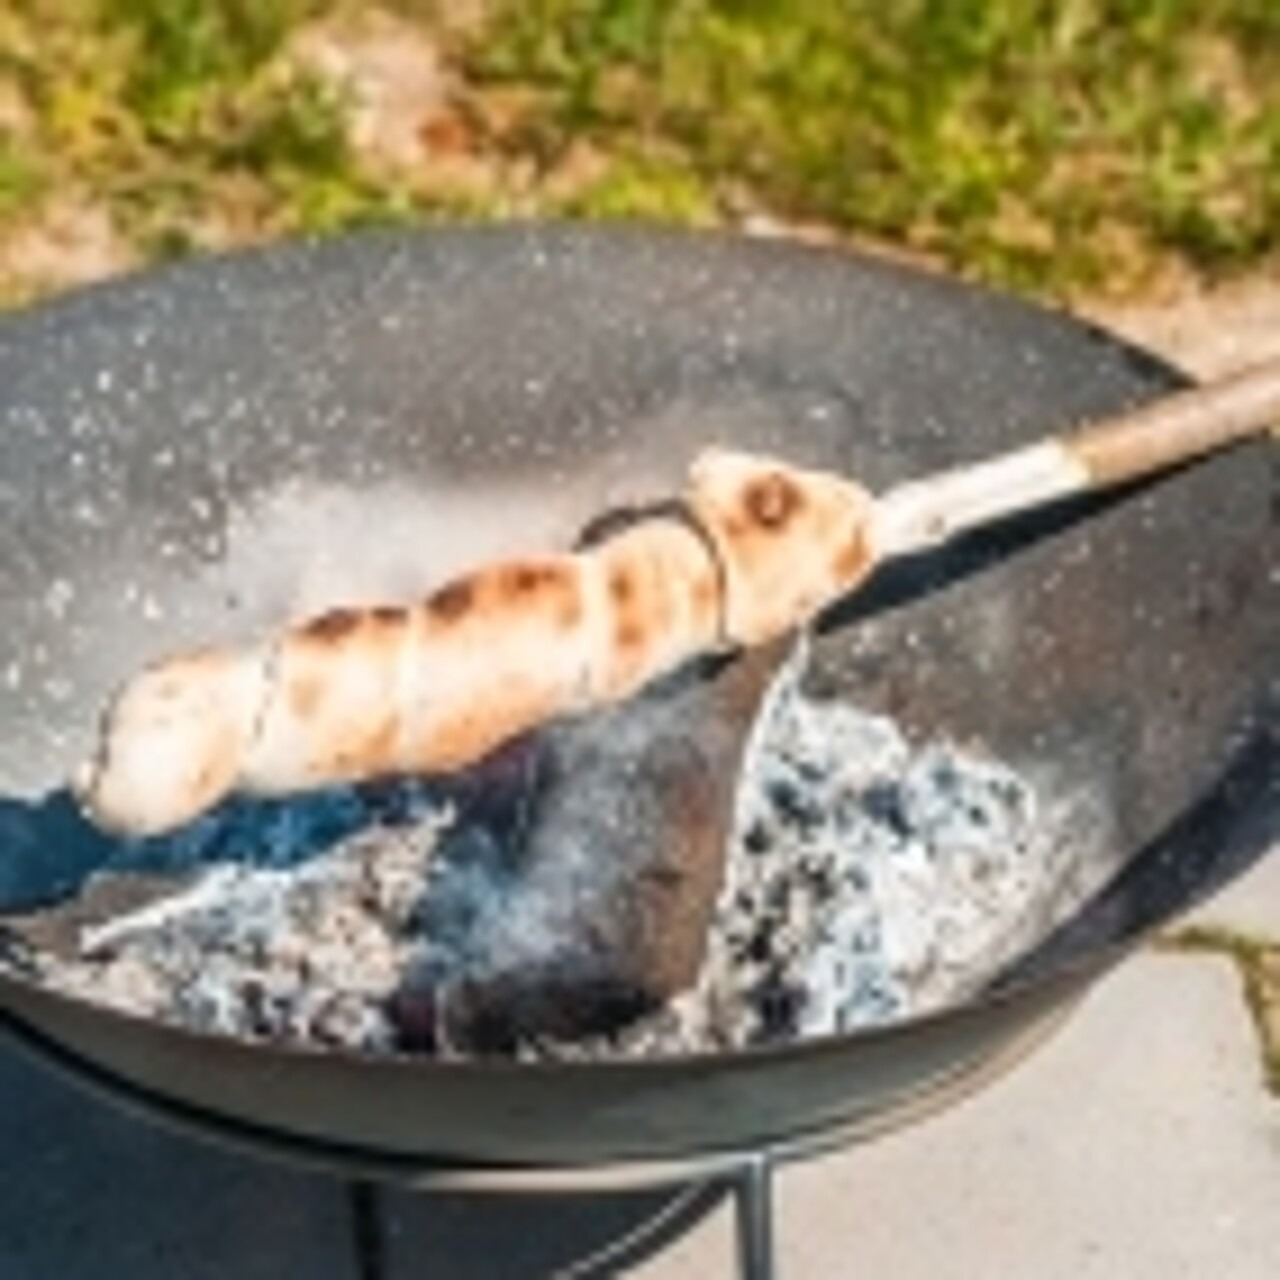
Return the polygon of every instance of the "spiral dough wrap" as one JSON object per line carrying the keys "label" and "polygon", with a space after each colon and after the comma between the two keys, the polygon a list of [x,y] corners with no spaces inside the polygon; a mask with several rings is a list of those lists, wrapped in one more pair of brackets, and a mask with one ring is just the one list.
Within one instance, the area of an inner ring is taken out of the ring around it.
{"label": "spiral dough wrap", "polygon": [[389,774],[448,772],[477,761],[501,744],[556,717],[624,699],[657,677],[711,651],[763,642],[792,629],[858,582],[871,565],[868,494],[840,477],[792,468],[767,458],[712,448],[695,459],[683,499],[635,519],[574,553],[517,559],[480,568],[413,605],[333,610],[254,646],[177,655],[146,668],[116,694],[103,718],[95,754],[73,786],[88,816],[106,829],[133,835],[159,834],[191,820],[233,791],[273,796]]}

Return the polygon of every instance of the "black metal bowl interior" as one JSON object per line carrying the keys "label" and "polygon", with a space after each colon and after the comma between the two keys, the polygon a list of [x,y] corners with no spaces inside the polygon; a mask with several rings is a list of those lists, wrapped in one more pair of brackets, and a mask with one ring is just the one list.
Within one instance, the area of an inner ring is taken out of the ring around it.
{"label": "black metal bowl interior", "polygon": [[[425,588],[452,567],[494,554],[565,542],[601,505],[674,489],[693,451],[713,439],[847,472],[879,488],[1116,410],[1177,386],[1179,375],[1151,358],[1069,318],[942,279],[846,254],[723,237],[627,229],[535,227],[364,235],[212,260],[151,273],[14,316],[0,325],[0,705],[0,911],[75,884],[97,855],[64,806],[47,799],[87,747],[95,710],[115,683],[143,661],[173,647],[269,625],[305,591],[313,603]],[[1047,911],[1048,940],[978,1001],[871,1033],[750,1053],[632,1064],[532,1066],[386,1059],[251,1046],[147,1024],[0,976],[0,1009],[16,1035],[162,1106],[349,1151],[518,1165],[668,1157],[793,1138],[833,1125],[879,1124],[964,1079],[1058,1013],[1141,937],[1239,871],[1274,839],[1277,819],[1277,575],[1280,523],[1275,452],[1259,442],[1106,501],[1063,506],[895,568],[823,622],[812,681],[911,728],[981,743],[1040,781],[1071,864]]]}

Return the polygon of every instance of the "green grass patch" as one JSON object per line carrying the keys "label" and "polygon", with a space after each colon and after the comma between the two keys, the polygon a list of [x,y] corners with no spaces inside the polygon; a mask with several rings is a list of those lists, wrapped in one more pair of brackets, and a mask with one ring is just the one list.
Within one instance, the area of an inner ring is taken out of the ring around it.
{"label": "green grass patch", "polygon": [[12,141],[0,138],[0,219],[29,207],[41,198],[47,187],[45,169],[28,149],[18,146]]}
{"label": "green grass patch", "polygon": [[7,36],[0,80],[28,106],[26,127],[0,139],[0,227],[37,215],[43,198],[70,193],[107,206],[115,221],[146,258],[167,256],[207,244],[235,243],[300,231],[322,230],[404,215],[404,200],[394,183],[376,182],[365,173],[349,144],[343,101],[317,80],[282,67],[277,56],[291,30],[325,6],[303,0],[16,0],[0,31]]}
{"label": "green grass patch", "polygon": [[512,0],[492,5],[491,20],[467,52],[472,75],[483,81],[534,86],[538,93],[507,144],[537,154],[548,168],[585,136],[634,169],[637,156],[679,156],[694,208],[752,203],[783,217],[821,221],[852,235],[880,237],[922,250],[957,268],[1005,283],[1048,289],[1130,286],[1179,261],[1213,273],[1244,266],[1275,251],[1280,235],[1280,9],[1272,0],[952,0],[816,0],[801,6],[778,0]]}
{"label": "green grass patch", "polygon": [[1227,276],[1275,258],[1280,238],[1280,5],[1270,0],[669,0],[486,0],[463,21],[444,0],[388,0],[388,9],[429,31],[448,59],[467,146],[488,170],[481,180],[452,185],[426,159],[400,174],[353,152],[347,101],[312,77],[285,69],[281,54],[301,23],[371,7],[352,0],[10,0],[0,7],[0,236],[67,195],[104,206],[142,257],[372,221],[439,215],[547,214],[732,224],[751,214],[822,226],[848,238],[890,242],[972,276],[1034,292],[1130,292],[1174,272]]}
{"label": "green grass patch", "polygon": [[1160,945],[1168,950],[1214,954],[1228,959],[1234,963],[1240,976],[1245,1000],[1259,1037],[1264,1079],[1269,1090],[1280,1098],[1280,942],[1216,926],[1193,926],[1174,931],[1162,940]]}

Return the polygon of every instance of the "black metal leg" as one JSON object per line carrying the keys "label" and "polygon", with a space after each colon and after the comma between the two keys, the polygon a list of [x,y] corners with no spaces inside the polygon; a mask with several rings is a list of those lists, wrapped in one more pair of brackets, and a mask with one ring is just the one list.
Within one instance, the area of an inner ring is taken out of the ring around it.
{"label": "black metal leg", "polygon": [[555,1280],[598,1280],[621,1275],[683,1236],[724,1199],[729,1188],[723,1180],[715,1179],[709,1181],[689,1184],[650,1219],[593,1254],[556,1273]]}
{"label": "black metal leg", "polygon": [[[634,1198],[658,1201],[656,1210],[642,1203],[637,1206],[642,1218],[605,1244],[571,1261],[565,1258],[563,1241],[550,1248],[555,1260],[538,1265],[538,1275],[554,1276],[554,1280],[603,1280],[622,1275],[684,1235],[723,1202],[736,1185],[730,1176],[714,1176],[705,1181],[655,1186],[647,1191],[637,1188],[628,1193]],[[346,1185],[355,1280],[385,1280],[390,1268],[386,1231],[382,1211],[380,1183],[365,1179],[352,1179]],[[481,1255],[494,1244],[465,1233],[458,1237],[474,1266],[477,1242]],[[590,1207],[592,1201],[609,1197],[610,1192],[570,1192],[566,1194]],[[494,1211],[500,1221],[503,1199],[509,1201],[517,1192],[498,1193]],[[453,1275],[453,1267],[446,1255],[440,1276]],[[520,1220],[528,1226],[527,1214]]]}
{"label": "black metal leg", "polygon": [[744,1164],[736,1180],[736,1207],[738,1250],[740,1280],[775,1280],[775,1265],[773,1231],[772,1162],[768,1156],[762,1154],[753,1157]]}
{"label": "black metal leg", "polygon": [[356,1275],[359,1280],[383,1280],[385,1269],[385,1250],[377,1186],[372,1181],[354,1180],[348,1183],[348,1199]]}

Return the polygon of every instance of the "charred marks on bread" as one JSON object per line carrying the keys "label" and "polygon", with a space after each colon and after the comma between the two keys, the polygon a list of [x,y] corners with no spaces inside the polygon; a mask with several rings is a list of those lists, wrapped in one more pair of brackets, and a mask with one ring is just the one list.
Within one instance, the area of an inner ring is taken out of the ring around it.
{"label": "charred marks on bread", "polygon": [[614,606],[620,611],[627,609],[636,596],[636,585],[634,575],[629,565],[624,563],[611,566],[608,576],[608,591]]}
{"label": "charred marks on bread", "polygon": [[670,623],[670,610],[668,594],[652,562],[644,558],[644,548],[636,547],[641,553],[609,564],[606,585],[612,608],[612,628],[615,651],[624,666],[629,668],[642,662],[655,637]]}
{"label": "charred marks on bread", "polygon": [[567,562],[548,562],[529,562],[510,566],[496,576],[495,587],[500,596],[510,600],[520,608],[527,607],[526,603],[540,599],[544,606],[557,623],[567,629],[577,626],[581,614],[577,566]]}
{"label": "charred marks on bread", "polygon": [[335,608],[324,613],[304,624],[300,632],[304,638],[325,645],[337,643],[347,637],[360,628],[365,611],[348,608]]}
{"label": "charred marks on bread", "polygon": [[394,605],[335,608],[303,624],[276,657],[271,680],[292,721],[309,727],[317,746],[305,763],[308,775],[342,779],[386,772],[397,748],[398,730],[395,711],[383,709],[383,700],[392,684],[412,617],[410,610]]}
{"label": "charred marks on bread", "polygon": [[326,665],[331,658],[327,651],[349,649],[358,644],[363,655],[378,654],[397,645],[410,616],[405,609],[393,606],[374,606],[366,608],[337,608],[326,612],[302,625],[296,634],[297,647],[293,660],[282,662],[285,684],[284,693],[292,712],[302,720],[317,715],[323,703],[330,675]]}
{"label": "charred marks on bread", "polygon": [[648,637],[647,629],[642,622],[634,616],[623,614],[618,616],[614,630],[615,643],[620,657],[627,657],[645,648]]}
{"label": "charred marks on bread", "polygon": [[518,597],[533,594],[546,589],[548,585],[559,581],[559,575],[550,566],[528,563],[511,565],[502,571],[499,580],[504,591]]}
{"label": "charred marks on bread", "polygon": [[477,598],[476,582],[475,578],[459,578],[447,584],[432,595],[426,602],[426,608],[431,615],[438,620],[446,623],[456,621],[472,610]]}
{"label": "charred marks on bread", "polygon": [[509,595],[523,607],[524,600],[538,598],[556,625],[568,631],[577,627],[581,621],[582,609],[579,569],[577,563],[567,560],[560,560],[514,566],[510,571]]}
{"label": "charred marks on bread", "polygon": [[785,529],[801,511],[805,504],[804,492],[794,479],[779,471],[773,471],[755,478],[745,485],[741,496],[740,511],[745,531],[756,530],[775,533]]}
{"label": "charred marks on bread", "polygon": [[610,569],[608,576],[608,593],[613,606],[613,632],[616,649],[619,655],[630,655],[644,647],[647,639],[647,630],[645,614],[645,602],[634,570],[628,564],[615,564]]}
{"label": "charred marks on bread", "polygon": [[425,601],[426,612],[439,624],[456,624],[469,617],[480,619],[490,614],[497,616],[509,608],[523,613],[540,605],[560,627],[569,629],[577,625],[581,615],[581,605],[575,565],[566,561],[529,561],[495,567],[449,582]]}
{"label": "charred marks on bread", "polygon": [[303,624],[299,633],[302,639],[324,646],[337,645],[347,640],[357,632],[367,627],[380,628],[393,628],[403,625],[406,615],[405,610],[395,606],[381,605],[361,608],[340,607],[329,610]]}

